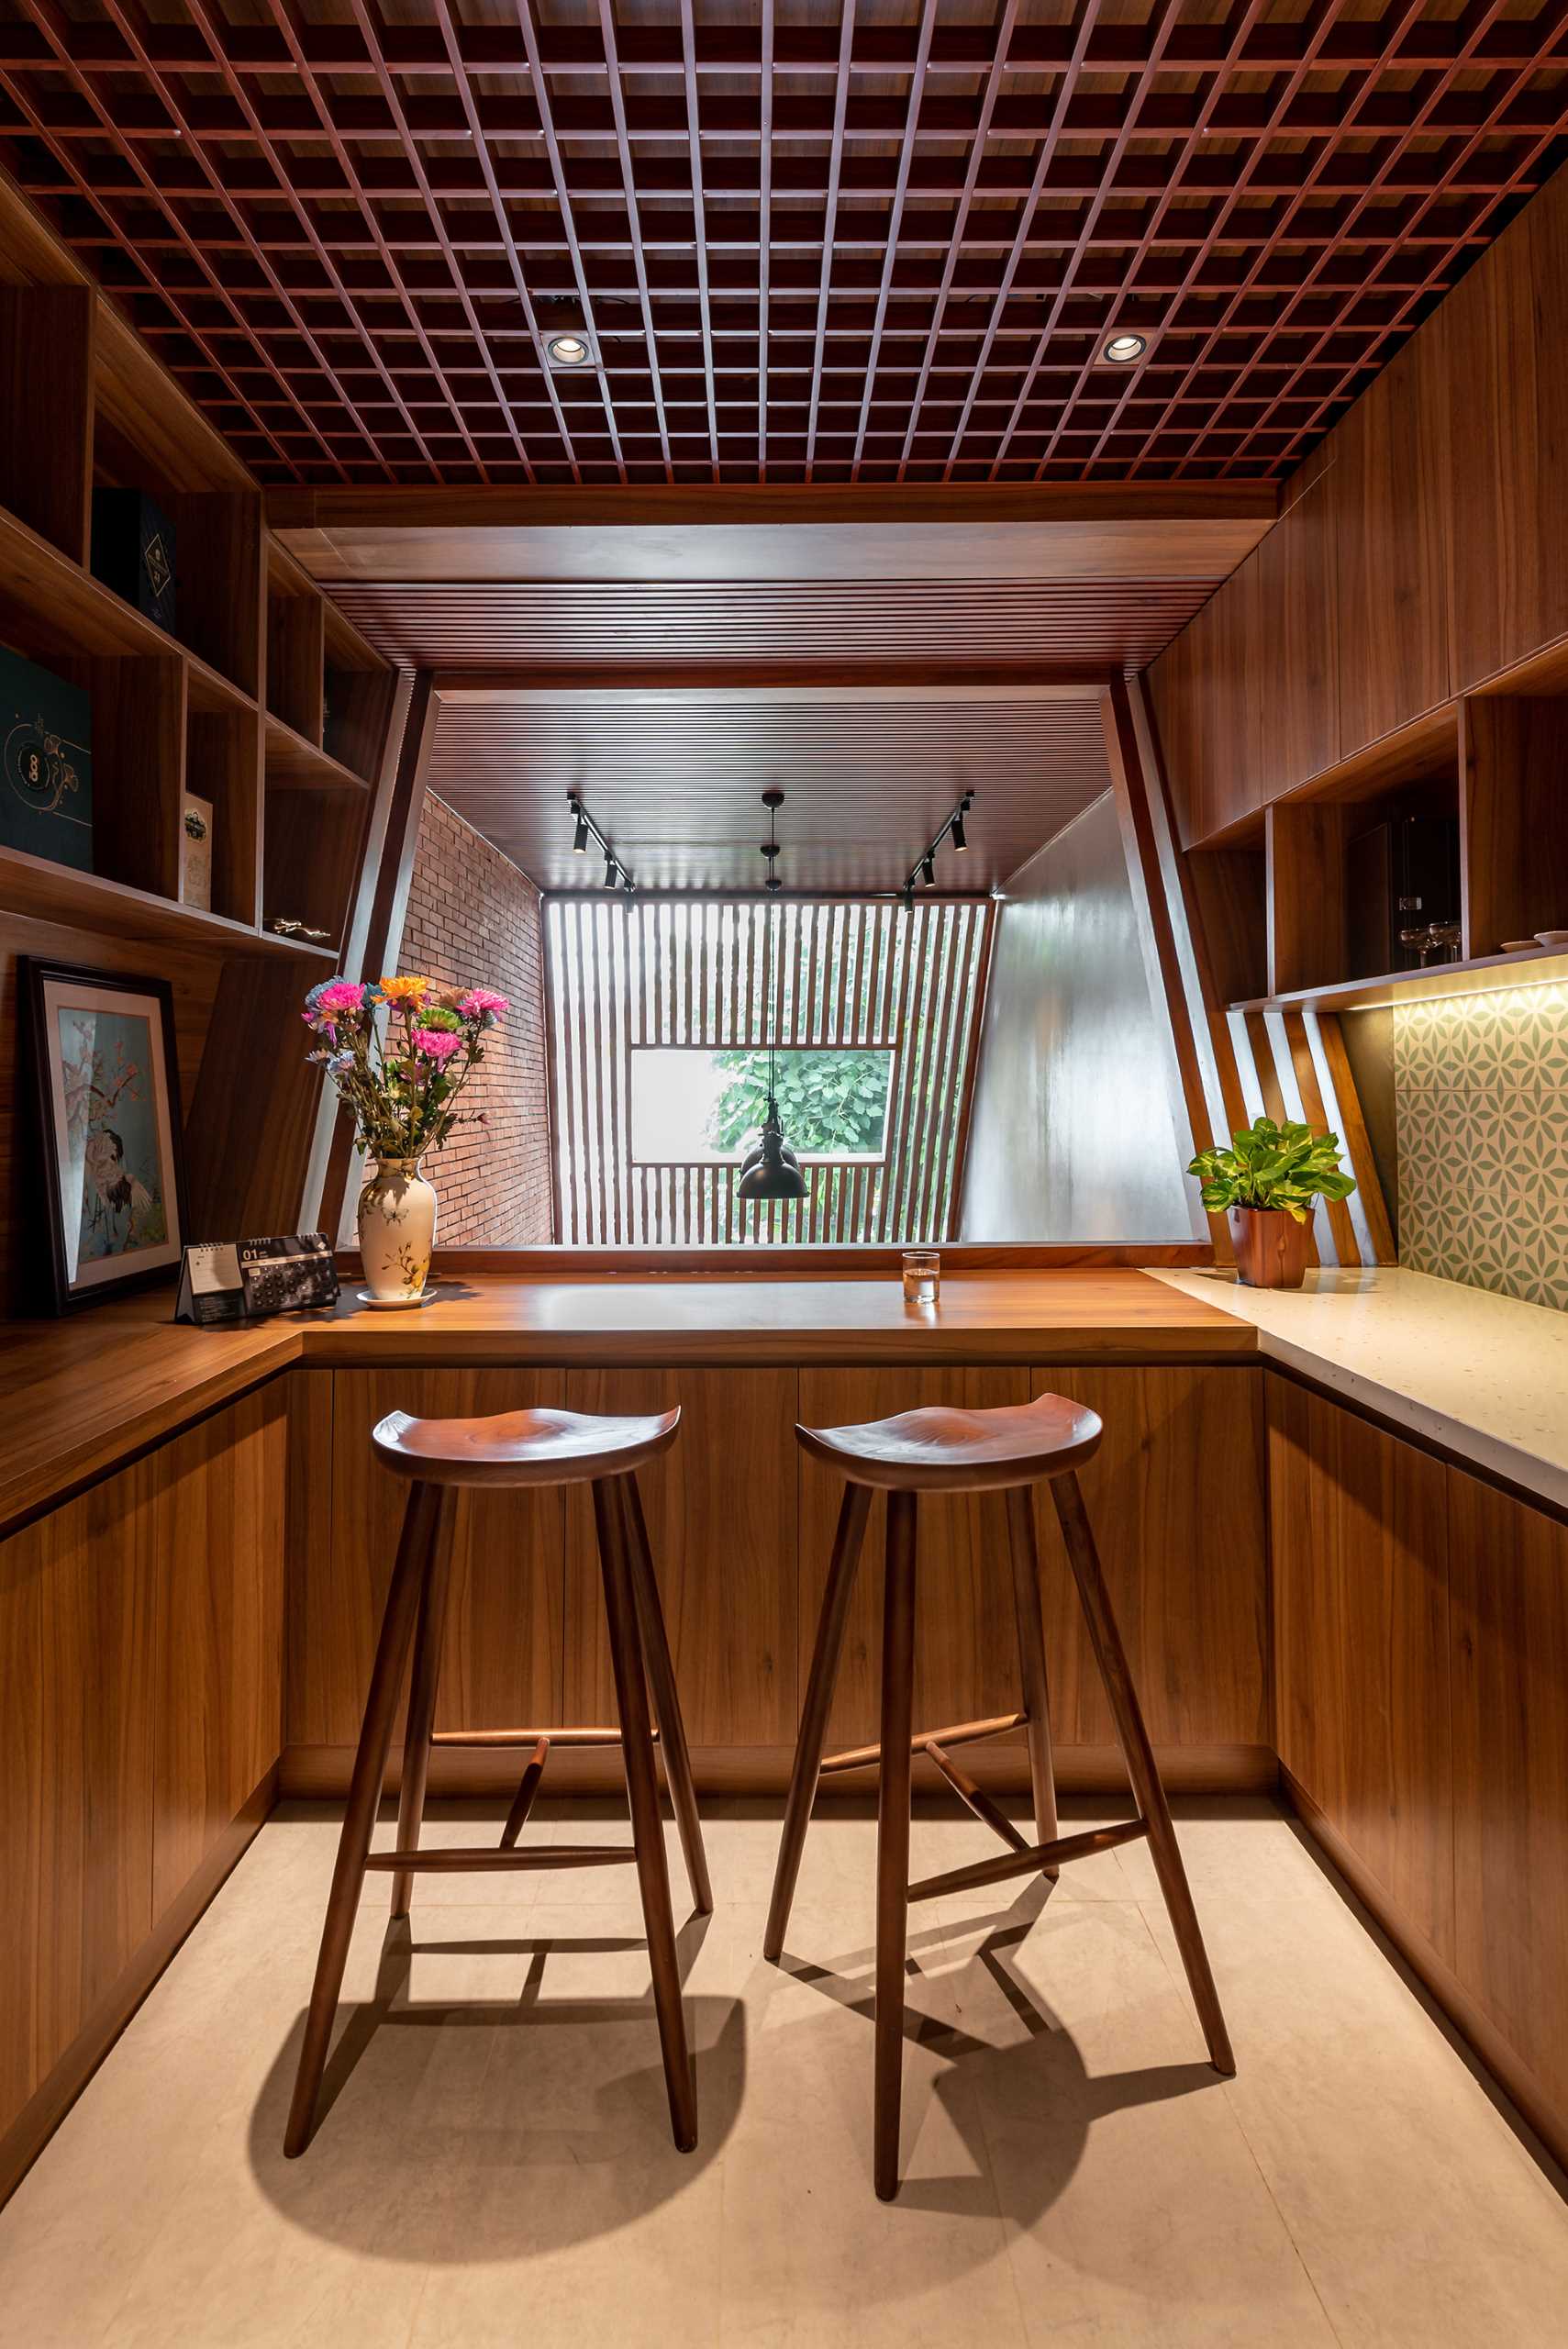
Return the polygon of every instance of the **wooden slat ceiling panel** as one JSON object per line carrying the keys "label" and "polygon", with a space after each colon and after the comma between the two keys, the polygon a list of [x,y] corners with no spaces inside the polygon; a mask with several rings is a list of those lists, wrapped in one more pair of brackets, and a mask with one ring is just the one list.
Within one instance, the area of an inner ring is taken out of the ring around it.
{"label": "wooden slat ceiling panel", "polygon": [[786,891],[895,889],[965,788],[976,790],[965,855],[944,850],[938,871],[941,888],[984,890],[1002,881],[1108,786],[1098,695],[1073,700],[967,699],[956,689],[951,698],[771,700],[760,696],[671,702],[594,693],[527,702],[445,702],[436,726],[428,785],[546,890],[583,889],[603,875],[600,860],[573,856],[565,793],[577,787],[642,889],[760,889],[764,876],[762,789],[776,784],[787,792],[779,818],[780,876]]}
{"label": "wooden slat ceiling panel", "polygon": [[[131,0],[9,0],[0,35],[0,156],[260,475],[271,483],[963,482],[1282,475],[1314,441],[1551,167],[1564,129],[1564,0],[1003,0],[986,21],[967,0],[841,0],[836,17],[811,0],[661,0],[657,8],[573,0],[160,0],[154,22]],[[574,375],[547,366],[545,338],[570,327],[591,337],[600,363]],[[1111,324],[1150,335],[1148,362],[1126,373],[1095,363]]]}
{"label": "wooden slat ceiling panel", "polygon": [[737,662],[802,660],[818,666],[850,661],[917,664],[925,671],[958,664],[1029,663],[1041,674],[1142,669],[1208,598],[1209,582],[902,583],[846,581],[795,583],[423,583],[334,585],[334,599],[388,660],[402,665],[450,668],[472,663]]}

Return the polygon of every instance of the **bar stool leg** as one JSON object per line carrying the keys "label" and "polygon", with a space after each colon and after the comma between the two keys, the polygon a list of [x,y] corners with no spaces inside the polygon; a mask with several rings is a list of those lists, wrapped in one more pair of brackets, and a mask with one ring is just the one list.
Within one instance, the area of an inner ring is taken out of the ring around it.
{"label": "bar stool leg", "polygon": [[1052,1497],[1139,1808],[1147,1826],[1151,1855],[1215,2070],[1233,2076],[1236,2066],[1164,1794],[1105,1583],[1093,1533],[1075,1473],[1066,1472],[1051,1481]]}
{"label": "bar stool leg", "polygon": [[400,1542],[383,1618],[328,1901],[284,2142],[285,2155],[297,2157],[309,2141],[365,1868],[380,1802],[398,1696],[439,1512],[439,1491],[428,1484],[416,1482],[410,1489]]}
{"label": "bar stool leg", "polygon": [[873,2171],[876,2195],[884,2201],[895,2198],[899,2183],[899,2150],[908,1892],[917,1497],[911,1491],[888,1492],[884,1592],[877,1859]]}
{"label": "bar stool leg", "polygon": [[[444,1486],[431,1547],[429,1566],[424,1579],[415,1636],[395,1849],[414,1852],[418,1848],[428,1780],[438,1682],[444,1642],[456,1501],[456,1489]],[[392,1876],[390,1915],[395,1920],[410,1913],[413,1874],[400,1870]]]}
{"label": "bar stool leg", "polygon": [[[1060,1833],[1054,1780],[1047,1672],[1041,1620],[1039,1565],[1031,1489],[1013,1486],[1005,1494],[1023,1699],[1029,1717],[1027,1735],[1037,1837],[1040,1843],[1055,1841]],[[1055,1867],[1041,1872],[1053,1879],[1061,1875]]]}
{"label": "bar stool leg", "polygon": [[668,1785],[677,1824],[695,1909],[699,1914],[710,1914],[714,1905],[684,1721],[636,1473],[616,1480],[624,1508],[632,1584]]}
{"label": "bar stool leg", "polygon": [[621,1503],[611,1488],[613,1480],[599,1478],[592,1486],[608,1631],[637,1864],[674,2141],[683,2153],[695,2146],[697,2132],[695,2099],[686,2044],[683,2003],[642,1655]]}
{"label": "bar stool leg", "polygon": [[873,1496],[869,1487],[850,1484],[845,1488],[815,1642],[763,1944],[763,1958],[775,1963],[782,1953],[807,1827],[815,1800],[844,1632]]}

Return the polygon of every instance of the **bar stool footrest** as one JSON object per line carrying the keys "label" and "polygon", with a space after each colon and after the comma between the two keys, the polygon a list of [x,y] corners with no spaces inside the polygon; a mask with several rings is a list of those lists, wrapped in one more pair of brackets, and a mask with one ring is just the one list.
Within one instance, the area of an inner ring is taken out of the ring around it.
{"label": "bar stool footrest", "polygon": [[543,1869],[632,1863],[637,1855],[632,1846],[562,1845],[513,1850],[485,1846],[465,1847],[430,1847],[411,1851],[390,1851],[372,1853],[365,1863],[368,1870],[385,1872],[431,1873],[493,1872],[512,1869]]}
{"label": "bar stool footrest", "polygon": [[[910,1753],[916,1758],[933,1746],[949,1747],[982,1742],[1029,1725],[1027,1710],[1007,1715],[917,1732],[911,1737]],[[882,1750],[879,1742],[826,1756],[820,1764],[818,1776],[825,1776],[879,1765]]]}
{"label": "bar stool footrest", "polygon": [[961,1867],[909,1884],[906,1896],[909,1901],[926,1899],[1004,1881],[1012,1876],[1054,1867],[1142,1839],[1149,1833],[1147,1821],[1141,1818],[1103,1828],[1090,1830]]}

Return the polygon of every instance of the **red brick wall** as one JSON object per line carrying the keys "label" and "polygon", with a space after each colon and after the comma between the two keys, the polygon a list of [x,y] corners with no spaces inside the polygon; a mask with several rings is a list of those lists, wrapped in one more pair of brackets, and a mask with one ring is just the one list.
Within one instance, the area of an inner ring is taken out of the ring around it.
{"label": "red brick wall", "polygon": [[437,1246],[521,1247],[552,1241],[550,1154],[547,1106],[541,915],[539,895],[525,876],[434,794],[426,794],[399,960],[399,972],[426,974],[443,982],[484,985],[510,997],[512,1011],[487,1041],[484,1063],[465,1089],[462,1106],[487,1111],[487,1126],[461,1125],[425,1166],[439,1195]]}

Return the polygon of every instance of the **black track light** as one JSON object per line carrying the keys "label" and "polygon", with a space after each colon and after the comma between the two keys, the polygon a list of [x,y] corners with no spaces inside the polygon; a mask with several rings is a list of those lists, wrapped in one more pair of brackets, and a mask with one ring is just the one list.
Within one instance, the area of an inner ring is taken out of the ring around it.
{"label": "black track light", "polygon": [[928,847],[917,860],[901,892],[906,908],[912,905],[913,892],[917,885],[930,891],[936,886],[936,859],[939,852],[950,840],[956,852],[966,852],[968,847],[964,819],[976,794],[966,789]]}
{"label": "black track light", "polygon": [[575,788],[570,788],[565,796],[573,828],[573,853],[584,856],[590,845],[596,846],[605,857],[605,870],[602,886],[607,890],[622,889],[630,896],[635,885],[632,874],[617,856],[601,826],[596,822]]}

